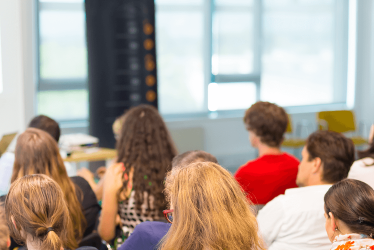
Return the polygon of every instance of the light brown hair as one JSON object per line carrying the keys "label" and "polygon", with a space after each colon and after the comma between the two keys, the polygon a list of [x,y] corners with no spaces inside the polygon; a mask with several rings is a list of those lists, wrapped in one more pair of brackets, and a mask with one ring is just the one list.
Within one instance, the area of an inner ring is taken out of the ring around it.
{"label": "light brown hair", "polygon": [[218,163],[216,157],[204,151],[198,150],[194,150],[192,151],[188,151],[178,155],[173,158],[172,163],[172,167],[174,168],[178,166],[187,165],[188,165],[195,162],[209,162]]}
{"label": "light brown hair", "polygon": [[252,131],[260,138],[261,142],[271,147],[279,147],[283,141],[284,135],[286,131],[289,120],[287,114],[283,108],[278,106],[275,104],[267,102],[261,102],[261,101],[254,104],[245,112],[244,121],[247,130]]}
{"label": "light brown hair", "polygon": [[335,183],[347,177],[350,169],[354,161],[355,157],[355,148],[352,140],[346,137],[342,134],[331,131],[317,131],[310,135],[307,140],[306,148],[309,154],[309,162],[319,156],[323,165],[323,173],[322,180],[327,183]]}
{"label": "light brown hair", "polygon": [[[123,162],[126,168],[125,173],[129,174],[130,169],[134,167],[133,188],[135,192],[135,203],[137,210],[141,210],[141,205],[146,204],[150,207],[154,208],[158,217],[162,217],[162,211],[166,206],[166,201],[163,192],[164,186],[163,182],[167,172],[171,169],[171,162],[177,152],[166,125],[155,107],[148,105],[139,105],[128,110],[123,117],[123,123],[120,136],[117,143],[118,158],[118,162]],[[154,196],[154,202],[152,206],[150,204],[150,196]],[[127,186],[127,180],[124,180],[122,192]],[[146,200],[143,192],[148,192],[148,197]]]}
{"label": "light brown hair", "polygon": [[33,241],[41,242],[40,249],[59,250],[63,247],[73,250],[77,248],[77,245],[73,235],[70,233],[73,229],[69,217],[69,212],[66,205],[63,192],[57,183],[46,175],[29,175],[18,179],[11,186],[5,202],[6,215],[7,223],[11,233],[12,238],[16,240],[18,244],[27,243],[27,237],[31,236]]}
{"label": "light brown hair", "polygon": [[8,246],[7,246],[10,235],[8,226],[7,225],[5,218],[4,204],[2,203],[0,203],[0,250],[8,250]]}
{"label": "light brown hair", "polygon": [[68,176],[56,142],[48,133],[38,129],[32,128],[28,128],[25,132],[20,135],[17,141],[15,152],[15,159],[11,181],[12,183],[22,176],[33,174],[44,174],[50,177],[57,182],[63,191],[65,200],[68,207],[74,230],[75,237],[78,242],[81,240],[86,226],[86,222],[82,210],[77,194],[79,195],[79,199],[84,199],[81,191],[78,186],[77,188]]}
{"label": "light brown hair", "polygon": [[173,223],[166,236],[161,244],[160,249],[165,250],[201,250],[205,249],[214,250],[237,250],[248,249],[259,250],[264,249],[262,242],[258,235],[258,229],[257,222],[248,202],[239,185],[228,171],[217,164],[210,162],[198,162],[186,166],[182,166],[172,170],[167,176],[165,193],[174,210],[173,215]]}
{"label": "light brown hair", "polygon": [[352,233],[364,234],[374,239],[374,190],[367,184],[359,180],[345,179],[335,184],[329,189],[324,198],[325,204],[325,212],[330,218],[329,211],[334,215],[334,217],[344,222],[348,227]]}

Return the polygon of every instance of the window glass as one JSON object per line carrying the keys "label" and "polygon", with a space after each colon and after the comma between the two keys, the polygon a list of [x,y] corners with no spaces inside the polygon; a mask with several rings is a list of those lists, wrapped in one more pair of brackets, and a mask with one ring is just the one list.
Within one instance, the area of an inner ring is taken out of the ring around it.
{"label": "window glass", "polygon": [[[293,106],[331,103],[345,100],[345,96],[336,97],[334,94],[334,51],[336,43],[335,28],[337,27],[336,18],[335,0],[264,0],[263,36],[264,35],[262,62],[261,97],[262,100],[271,101],[283,106]],[[345,83],[340,83],[339,87],[342,88]],[[341,70],[338,74],[345,74]]]}
{"label": "window glass", "polygon": [[253,44],[254,40],[253,25],[253,1],[226,1],[220,0],[222,1],[217,1],[213,18],[213,47],[212,68],[212,72],[214,75],[221,74],[248,74],[252,72],[253,68]]}
{"label": "window glass", "polygon": [[79,120],[88,118],[88,94],[87,90],[83,89],[84,90],[71,90],[49,91],[40,91],[37,98],[38,100],[37,107],[38,105],[38,113],[52,117],[58,120]]}
{"label": "window glass", "polygon": [[159,108],[162,114],[190,113],[204,111],[204,92],[203,37],[203,15],[202,11],[196,10],[183,11],[183,10],[176,11],[158,10],[156,13],[156,36],[158,75],[158,82]]}
{"label": "window glass", "polygon": [[208,89],[208,107],[210,111],[227,110],[246,109],[256,102],[256,85],[253,83],[246,83],[213,83],[209,84]]}
{"label": "window glass", "polygon": [[76,10],[66,10],[41,9],[39,14],[40,50],[40,74],[41,78],[87,78],[87,54],[85,38],[85,16],[82,3],[82,6]]}

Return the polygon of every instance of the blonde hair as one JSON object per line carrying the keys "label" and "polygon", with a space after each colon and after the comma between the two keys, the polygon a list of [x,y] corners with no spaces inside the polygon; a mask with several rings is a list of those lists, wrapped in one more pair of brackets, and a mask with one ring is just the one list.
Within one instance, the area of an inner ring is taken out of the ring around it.
{"label": "blonde hair", "polygon": [[73,235],[69,234],[73,229],[66,204],[64,200],[64,195],[61,189],[57,183],[46,175],[28,175],[17,180],[12,184],[5,203],[6,217],[7,223],[12,237],[19,243],[26,242],[28,236],[32,237],[33,240],[40,241],[40,249],[59,250],[63,247],[73,250],[77,248],[76,242]]}
{"label": "blonde hair", "polygon": [[34,128],[28,128],[25,132],[20,135],[17,141],[15,153],[15,159],[11,181],[12,183],[21,177],[26,175],[37,174],[44,174],[50,177],[57,182],[63,192],[66,203],[68,207],[74,230],[73,231],[75,238],[78,243],[82,238],[86,225],[86,221],[82,211],[82,208],[77,196],[77,190],[81,200],[83,198],[82,191],[77,187],[74,184],[68,176],[64,163],[61,157],[57,143],[47,132]]}
{"label": "blonde hair", "polygon": [[259,250],[264,249],[262,242],[259,238],[257,222],[255,217],[246,198],[238,184],[228,171],[217,164],[210,162],[200,162],[174,169],[168,174],[165,182],[166,187],[165,191],[168,201],[171,202],[174,210],[173,215],[173,223],[169,231],[161,244],[160,249],[165,250],[201,250],[205,249],[214,250],[231,250],[254,249]]}
{"label": "blonde hair", "polygon": [[9,235],[10,237],[9,230],[9,229],[6,223],[5,216],[5,212],[3,207],[3,203],[0,203],[0,250],[8,250],[8,245],[7,247],[8,240],[10,240]]}

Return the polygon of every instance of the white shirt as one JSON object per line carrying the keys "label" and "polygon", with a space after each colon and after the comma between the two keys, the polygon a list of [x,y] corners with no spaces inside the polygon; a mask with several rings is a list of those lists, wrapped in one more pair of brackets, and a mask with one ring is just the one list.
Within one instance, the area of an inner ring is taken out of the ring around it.
{"label": "white shirt", "polygon": [[355,161],[351,167],[350,171],[347,178],[359,180],[364,182],[371,186],[373,189],[374,187],[374,159],[369,157],[358,160],[356,161]]}
{"label": "white shirt", "polygon": [[331,243],[325,230],[324,203],[324,195],[332,185],[318,185],[299,188],[295,188],[286,190],[285,195],[280,195],[271,201],[260,210],[257,218],[260,232],[269,250],[325,250],[330,248]]}

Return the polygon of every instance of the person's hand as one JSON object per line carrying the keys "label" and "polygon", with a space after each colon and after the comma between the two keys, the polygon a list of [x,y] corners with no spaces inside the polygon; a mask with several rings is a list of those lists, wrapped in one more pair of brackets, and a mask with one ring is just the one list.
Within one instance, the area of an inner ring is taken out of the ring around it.
{"label": "person's hand", "polygon": [[122,176],[123,178],[123,173],[126,169],[123,163],[121,162],[122,163],[117,163],[110,166],[107,170],[104,177],[104,192],[112,192],[116,193],[119,189],[121,189],[123,185],[123,181]]}
{"label": "person's hand", "polygon": [[96,171],[96,173],[99,179],[102,179],[104,176],[107,169],[105,166],[101,166],[103,167],[99,167]]}
{"label": "person's hand", "polygon": [[373,139],[374,135],[374,123],[371,127],[368,141],[370,145],[372,143],[374,138]]}
{"label": "person's hand", "polygon": [[79,176],[83,178],[88,182],[89,182],[93,180],[94,180],[94,175],[91,171],[86,168],[83,168],[78,171],[77,172],[77,176]]}

